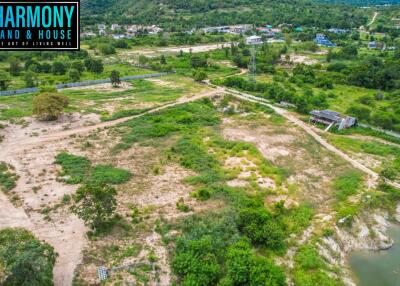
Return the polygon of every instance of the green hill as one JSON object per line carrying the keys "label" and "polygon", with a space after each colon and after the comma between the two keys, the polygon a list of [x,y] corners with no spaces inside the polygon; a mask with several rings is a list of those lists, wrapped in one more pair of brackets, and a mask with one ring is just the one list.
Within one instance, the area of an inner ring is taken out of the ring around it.
{"label": "green hill", "polygon": [[359,6],[368,6],[379,5],[383,5],[387,4],[396,5],[400,4],[400,0],[320,0],[321,2],[332,3],[342,3]]}
{"label": "green hill", "polygon": [[191,1],[183,0],[82,0],[82,18],[83,24],[94,24],[102,22],[111,23],[118,23],[157,24],[172,30],[183,30],[198,27],[243,23],[256,24],[264,24],[268,23],[274,25],[284,23],[289,23],[297,26],[336,27],[350,28],[359,26],[367,22],[367,17],[362,10],[355,7],[317,2],[309,0],[195,0]]}

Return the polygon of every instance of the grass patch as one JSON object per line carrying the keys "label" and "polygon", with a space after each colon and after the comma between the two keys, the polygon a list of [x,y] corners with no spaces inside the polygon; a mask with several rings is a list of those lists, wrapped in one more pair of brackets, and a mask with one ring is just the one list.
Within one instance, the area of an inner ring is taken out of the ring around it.
{"label": "grass patch", "polygon": [[112,121],[121,118],[133,116],[146,112],[146,111],[151,110],[146,108],[147,109],[134,109],[124,110],[118,111],[114,113],[110,116],[102,116],[101,119],[103,121]]}
{"label": "grass patch", "polygon": [[53,247],[46,243],[38,240],[32,234],[26,230],[21,228],[5,228],[0,231],[0,274],[4,274],[1,285],[52,285],[53,277],[53,269],[57,255],[54,251]]}
{"label": "grass patch", "polygon": [[6,193],[13,189],[16,185],[16,183],[19,177],[18,175],[14,173],[12,166],[4,162],[0,162],[0,190]]}
{"label": "grass patch", "polygon": [[354,152],[360,153],[361,152],[378,156],[385,157],[392,155],[400,158],[400,148],[398,147],[385,144],[379,142],[371,141],[365,141],[360,139],[356,139],[340,136],[330,136],[329,139],[334,145],[344,150],[348,150]]}
{"label": "grass patch", "polygon": [[[253,162],[257,171],[263,176],[272,177],[279,184],[285,179],[286,173],[263,158],[257,148],[249,143],[224,141],[216,132],[220,120],[220,115],[208,99],[173,107],[120,124],[123,128],[122,143],[118,144],[118,149],[128,148],[134,142],[149,142],[158,138],[174,137],[173,144],[166,154],[168,160],[176,161],[182,166],[197,173],[185,181],[196,186],[197,191],[192,194],[200,200],[219,199],[226,202],[226,207],[216,212],[189,216],[173,224],[158,225],[157,229],[163,236],[163,241],[167,243],[173,240],[176,246],[171,257],[173,271],[183,285],[237,285],[262,285],[250,273],[261,270],[264,281],[274,281],[275,285],[285,285],[284,273],[272,261],[273,256],[283,254],[287,247],[286,239],[293,233],[298,233],[308,225],[313,215],[312,207],[306,205],[288,210],[284,208],[268,210],[264,205],[265,191],[257,189],[248,190],[226,186],[225,182],[234,175],[230,170],[225,170],[224,165],[225,159],[232,156],[244,158]],[[234,264],[246,261],[242,277],[235,276],[237,269]],[[171,238],[167,235],[170,229],[177,229],[182,235],[176,238]],[[183,211],[187,211],[186,205],[181,199],[176,206]],[[255,250],[264,254],[259,257],[255,255]],[[271,112],[268,110],[256,110],[262,112]]]}
{"label": "grass patch", "polygon": [[92,166],[91,162],[87,158],[70,154],[65,152],[64,152],[57,155],[56,158],[55,163],[62,166],[62,170],[59,175],[63,181],[69,184],[76,184],[86,182],[105,184],[119,184],[127,182],[131,178],[132,174],[128,171],[123,169],[113,167],[110,165],[100,165]]}
{"label": "grass patch", "polygon": [[349,196],[356,194],[360,187],[362,183],[363,178],[361,173],[357,171],[349,171],[345,173],[336,178],[333,183],[333,189],[335,190],[335,194],[336,198],[338,201],[342,201],[346,200]]}
{"label": "grass patch", "polygon": [[370,129],[358,126],[356,127],[346,129],[338,130],[334,128],[333,128],[329,131],[336,134],[345,135],[358,134],[366,136],[372,136],[383,139],[390,142],[398,144],[400,144],[400,138],[395,137],[381,132]]}
{"label": "grass patch", "polygon": [[93,168],[91,173],[90,180],[101,184],[105,183],[112,184],[120,184],[128,181],[131,177],[132,176],[130,172],[126,170],[118,168],[113,167],[109,165],[98,165]]}
{"label": "grass patch", "polygon": [[75,184],[82,183],[87,176],[91,168],[91,162],[87,158],[80,156],[74,155],[64,152],[57,155],[56,158],[55,163],[62,166],[62,171],[59,175],[63,181],[69,184]]}
{"label": "grass patch", "polygon": [[130,144],[148,139],[163,137],[179,131],[186,133],[197,129],[203,126],[212,126],[218,124],[220,121],[220,117],[209,99],[205,99],[200,101],[172,107],[157,113],[149,114],[129,121],[122,124],[122,126],[127,126],[130,130],[123,135],[123,143]]}
{"label": "grass patch", "polygon": [[313,218],[314,214],[314,209],[311,205],[307,204],[304,203],[295,208],[287,210],[286,211],[285,215],[283,216],[283,220],[287,228],[288,233],[292,233],[299,234],[306,228],[310,225],[311,219]]}
{"label": "grass patch", "polygon": [[379,156],[383,164],[377,168],[378,172],[386,169],[390,169],[392,174],[390,179],[394,179],[399,177],[400,169],[400,149],[399,147],[386,144],[380,142],[372,141],[365,141],[361,139],[357,139],[349,138],[341,136],[329,136],[329,140],[336,146],[343,150],[350,151],[357,153],[363,153],[372,155]]}
{"label": "grass patch", "polygon": [[295,285],[300,286],[318,285],[325,286],[339,286],[344,284],[338,279],[328,275],[326,271],[328,267],[324,260],[320,257],[318,251],[314,246],[310,245],[302,245],[298,250],[295,256],[295,267],[293,273],[293,277]]}

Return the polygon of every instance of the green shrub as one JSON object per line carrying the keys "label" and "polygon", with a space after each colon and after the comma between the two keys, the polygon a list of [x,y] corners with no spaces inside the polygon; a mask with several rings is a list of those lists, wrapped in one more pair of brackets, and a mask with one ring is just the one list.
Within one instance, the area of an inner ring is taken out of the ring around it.
{"label": "green shrub", "polygon": [[323,260],[314,246],[310,245],[302,245],[298,250],[295,256],[295,267],[293,276],[295,285],[302,286],[318,285],[325,286],[338,286],[343,284],[338,278],[334,278],[326,273],[327,267],[326,263]]}
{"label": "green shrub", "polygon": [[192,179],[191,177],[191,182],[195,184],[201,183],[205,184],[209,184],[217,182],[222,179],[222,171],[220,167],[219,162],[213,156],[209,154],[207,148],[204,144],[201,137],[196,136],[185,136],[180,139],[172,149],[172,152],[178,156],[179,163],[184,167],[192,170],[200,174]]}
{"label": "green shrub", "polygon": [[192,196],[196,198],[201,201],[205,201],[209,199],[211,196],[211,191],[209,189],[205,188],[201,188],[199,189],[193,193],[192,192]]}
{"label": "green shrub", "polygon": [[8,228],[0,230],[0,266],[2,264],[5,277],[1,284],[5,286],[53,286],[53,269],[57,255],[49,244],[37,240],[31,233],[24,229],[18,228]]}
{"label": "green shrub", "polygon": [[6,193],[11,190],[16,186],[16,181],[18,180],[19,176],[15,174],[11,166],[4,162],[0,162],[0,190]]}
{"label": "green shrub", "polygon": [[287,232],[291,234],[292,233],[300,234],[303,230],[309,226],[312,219],[314,215],[314,210],[312,206],[308,204],[301,204],[300,206],[286,210],[285,209],[283,213],[281,216],[282,220],[287,226]]}
{"label": "green shrub", "polygon": [[320,268],[323,264],[323,262],[318,253],[314,248],[309,245],[305,245],[300,247],[295,257],[296,266],[297,266],[305,270],[312,270]]}
{"label": "green shrub", "polygon": [[71,200],[71,196],[67,194],[65,194],[62,199],[62,203],[65,204],[69,204]]}
{"label": "green shrub", "polygon": [[148,139],[160,137],[164,137],[178,131],[183,131],[188,132],[191,130],[195,130],[203,126],[213,126],[220,122],[220,119],[218,113],[209,100],[202,100],[204,101],[190,103],[183,105],[175,106],[156,113],[149,114],[141,117],[130,120],[122,125],[131,129],[123,137],[124,143],[132,143],[142,141]]}
{"label": "green shrub", "polygon": [[357,205],[346,203],[346,205],[344,205],[340,206],[337,212],[336,218],[339,220],[341,220],[342,218],[343,222],[339,225],[344,226],[351,226],[352,222],[353,222],[354,218],[358,213],[360,209],[360,205]]}
{"label": "green shrub", "polygon": [[114,216],[117,203],[115,197],[117,193],[115,189],[105,184],[97,184],[89,183],[81,186],[76,192],[73,198],[75,203],[70,207],[71,211],[79,217],[97,233],[103,231],[103,226],[107,227],[107,223],[109,223]]}
{"label": "green shrub", "polygon": [[251,286],[266,285],[286,285],[286,279],[283,270],[279,267],[275,266],[272,262],[265,258],[257,256],[253,253],[249,244],[244,241],[239,241],[239,242],[229,247],[227,254],[226,269],[227,267],[227,274],[228,280],[232,283],[229,285],[247,285]]}
{"label": "green shrub", "polygon": [[62,95],[56,94],[51,94],[46,93],[35,96],[32,101],[33,107],[33,114],[41,120],[49,121],[52,120],[56,120],[66,107],[68,106],[69,102],[68,98]]}
{"label": "green shrub", "polygon": [[184,202],[183,198],[181,197],[176,204],[177,209],[180,211],[184,212],[188,212],[190,211],[190,207],[186,204]]}
{"label": "green shrub", "polygon": [[362,181],[362,175],[360,172],[356,171],[349,171],[345,173],[344,173],[334,180],[333,185],[333,189],[334,187],[336,197],[339,201],[343,201],[350,196],[356,194],[361,185]]}
{"label": "green shrub", "polygon": [[55,163],[61,165],[63,170],[59,175],[62,177],[65,182],[69,184],[73,184],[82,183],[87,176],[89,171],[91,167],[91,162],[87,158],[66,153],[67,152],[62,152],[56,156]]}
{"label": "green shrub", "polygon": [[109,165],[102,165],[92,166],[91,162],[87,158],[70,154],[64,152],[57,155],[56,158],[55,163],[62,166],[62,172],[59,174],[66,183],[71,184],[76,184],[86,182],[101,184],[119,184],[127,182],[132,176],[130,172],[126,170],[118,168],[113,167]]}
{"label": "green shrub", "polygon": [[172,261],[172,269],[182,282],[181,285],[215,285],[222,275],[223,267],[227,248],[233,243],[237,241],[239,236],[233,216],[229,213],[214,213],[205,215],[194,215],[184,219],[180,222],[179,227],[183,234],[175,240],[176,247],[175,250],[175,255]]}
{"label": "green shrub", "polygon": [[132,176],[130,172],[126,170],[118,168],[113,167],[109,165],[97,165],[92,169],[90,179],[93,182],[100,184],[106,183],[109,184],[119,184],[127,182],[131,177]]}
{"label": "green shrub", "polygon": [[285,233],[283,229],[284,225],[273,218],[273,216],[264,208],[244,208],[239,210],[239,219],[238,224],[239,228],[254,244],[264,246],[276,250],[283,248],[284,246]]}

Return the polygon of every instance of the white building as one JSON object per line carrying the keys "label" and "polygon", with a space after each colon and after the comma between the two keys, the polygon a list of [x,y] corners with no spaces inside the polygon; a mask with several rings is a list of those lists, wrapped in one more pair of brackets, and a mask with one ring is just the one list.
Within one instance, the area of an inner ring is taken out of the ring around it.
{"label": "white building", "polygon": [[81,33],[81,38],[94,37],[97,35],[93,32],[91,31],[89,31],[87,32]]}
{"label": "white building", "polygon": [[148,33],[151,34],[157,34],[163,32],[163,29],[155,25],[150,26],[144,28],[147,29]]}
{"label": "white building", "polygon": [[120,27],[120,25],[118,24],[112,24],[111,27],[112,32],[113,31],[119,29]]}
{"label": "white building", "polygon": [[112,38],[117,39],[123,39],[127,37],[123,34],[116,34],[112,36],[114,37]]}
{"label": "white building", "polygon": [[263,43],[262,40],[263,39],[259,36],[253,35],[254,36],[250,36],[246,38],[246,44],[249,45],[258,45]]}

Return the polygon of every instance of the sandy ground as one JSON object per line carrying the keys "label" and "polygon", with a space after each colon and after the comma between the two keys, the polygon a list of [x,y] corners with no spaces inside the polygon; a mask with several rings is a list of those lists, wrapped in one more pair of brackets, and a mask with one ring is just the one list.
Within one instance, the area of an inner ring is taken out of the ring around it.
{"label": "sandy ground", "polygon": [[168,47],[141,49],[125,51],[121,52],[122,57],[123,56],[131,56],[141,54],[150,57],[155,57],[161,54],[169,54],[167,53],[175,54],[179,53],[182,49],[182,52],[186,53],[193,52],[191,53],[196,53],[205,52],[222,48],[223,47],[229,47],[231,43],[220,43],[218,44],[211,44],[191,46]]}
{"label": "sandy ground", "polygon": [[81,252],[86,244],[85,234],[87,230],[81,221],[69,212],[67,207],[61,206],[47,216],[41,211],[46,207],[53,207],[60,202],[64,194],[72,194],[77,186],[69,186],[56,181],[57,167],[53,164],[55,155],[62,150],[67,150],[75,154],[79,154],[79,150],[73,150],[73,137],[91,132],[98,129],[112,126],[122,122],[176,105],[196,100],[205,97],[210,97],[221,93],[221,89],[213,89],[196,95],[181,98],[177,101],[151,110],[140,115],[123,118],[114,121],[97,123],[98,119],[90,115],[85,117],[76,114],[64,116],[57,121],[50,123],[40,122],[27,118],[28,124],[24,126],[10,125],[1,132],[5,139],[1,144],[0,155],[0,161],[4,161],[15,167],[16,173],[20,176],[15,189],[11,192],[19,197],[17,206],[13,205],[4,194],[0,194],[0,228],[9,227],[24,227],[30,230],[39,238],[51,244],[59,255],[54,270],[55,286],[71,286],[75,268],[83,258]]}
{"label": "sandy ground", "polygon": [[[0,198],[0,227],[23,227],[29,229],[39,238],[51,244],[59,255],[54,269],[55,285],[71,285],[75,266],[81,259],[81,250],[86,243],[85,234],[87,230],[81,221],[73,215],[65,208],[61,207],[55,212],[46,217],[42,212],[45,207],[53,207],[60,202],[64,194],[70,194],[75,191],[75,187],[66,185],[56,181],[56,167],[53,163],[55,155],[60,151],[69,148],[69,140],[59,141],[49,145],[37,146],[31,149],[14,152],[13,146],[18,140],[18,134],[29,136],[30,130],[35,129],[36,123],[24,129],[25,133],[21,133],[18,127],[14,128],[17,132],[5,140],[0,159],[14,166],[20,178],[15,189],[12,190],[12,194],[18,197],[17,207],[11,204],[3,193]],[[58,125],[52,125],[57,129]]]}
{"label": "sandy ground", "polygon": [[111,83],[107,83],[99,84],[85,86],[73,87],[67,88],[64,90],[84,90],[88,89],[99,92],[119,92],[127,90],[133,86],[131,83],[127,82],[121,82],[119,86],[115,87],[113,87]]}
{"label": "sandy ground", "polygon": [[[217,88],[189,97],[182,97],[177,101],[151,110],[142,114],[107,122],[95,123],[91,117],[86,120],[74,116],[63,118],[58,122],[52,123],[42,123],[33,121],[26,127],[12,125],[1,131],[6,138],[1,144],[0,159],[14,166],[20,178],[17,185],[13,192],[20,197],[17,207],[11,204],[4,195],[0,193],[0,227],[21,226],[31,230],[35,235],[51,244],[59,254],[54,271],[56,286],[71,286],[75,266],[79,264],[82,258],[81,252],[87,243],[85,237],[86,229],[81,221],[69,213],[67,208],[60,207],[47,218],[41,211],[45,206],[53,206],[59,202],[64,194],[72,194],[76,188],[59,183],[55,179],[57,169],[54,163],[54,156],[60,151],[65,149],[78,155],[80,150],[73,150],[70,137],[85,134],[98,129],[112,126],[131,119],[176,105],[196,100],[205,97],[212,97],[225,92],[225,88]],[[373,178],[377,179],[377,174],[371,170],[328,143],[313,128],[285,110],[266,103],[261,103],[267,105],[309,134],[326,149],[341,157]],[[171,204],[176,202],[176,194],[172,195],[167,191],[161,195],[159,204],[169,208]],[[174,178],[169,171],[156,178],[161,184],[170,185],[171,180],[175,182],[179,177]],[[287,156],[281,149],[273,153],[282,156]],[[243,99],[254,101],[251,97],[239,95]],[[149,241],[158,241],[154,236],[149,236]],[[142,197],[142,202],[146,203],[146,197]],[[38,187],[35,193],[32,187]],[[138,196],[137,203],[141,203]]]}
{"label": "sandy ground", "polygon": [[[238,92],[234,90],[224,89],[224,91],[236,97],[252,102],[256,102],[269,107],[273,109],[276,113],[282,116],[302,129],[317,141],[321,145],[326,149],[340,157],[350,163],[354,167],[367,174],[369,178],[368,182],[370,183],[369,187],[373,187],[378,183],[379,175],[374,171],[364,165],[358,161],[350,157],[349,155],[335,147],[328,142],[322,137],[318,134],[319,130],[312,126],[304,122],[298,118],[292,113],[284,109],[271,104],[267,101],[245,93]],[[400,183],[385,179],[386,183],[400,190]]]}
{"label": "sandy ground", "polygon": [[[312,59],[309,57],[305,55],[291,54],[290,55],[290,62],[292,62],[294,64],[300,64],[311,65],[316,64],[319,62],[315,59]],[[285,55],[282,55],[281,58],[282,61],[286,61]]]}

